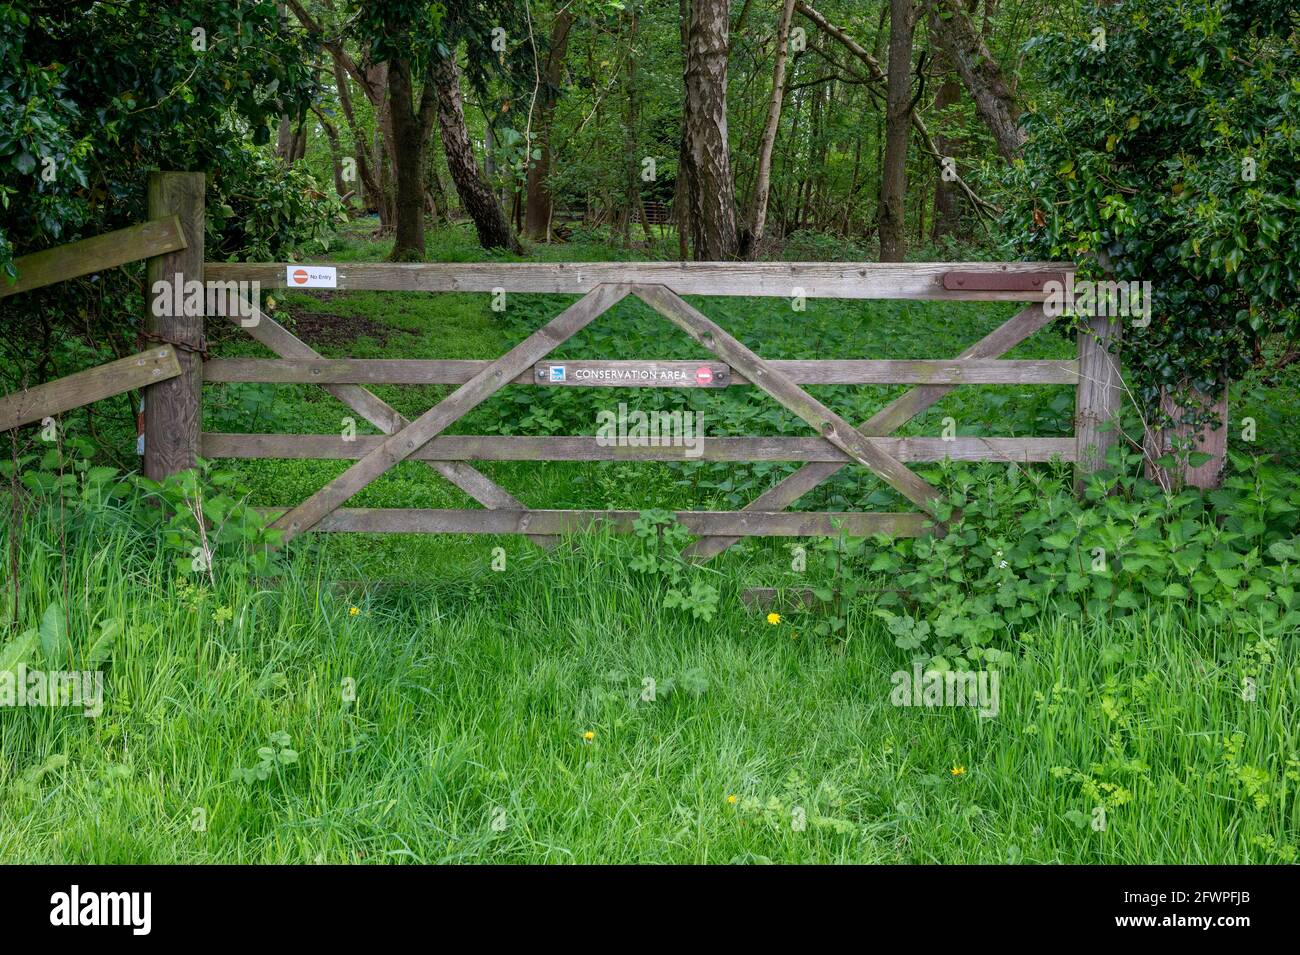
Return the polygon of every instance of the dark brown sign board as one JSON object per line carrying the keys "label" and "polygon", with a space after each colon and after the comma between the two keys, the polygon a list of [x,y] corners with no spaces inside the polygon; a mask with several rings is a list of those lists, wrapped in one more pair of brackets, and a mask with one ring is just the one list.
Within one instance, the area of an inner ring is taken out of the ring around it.
{"label": "dark brown sign board", "polygon": [[547,361],[536,364],[534,374],[535,382],[540,385],[590,387],[663,387],[686,388],[724,388],[732,383],[731,369],[727,364],[714,361],[656,361],[576,360],[572,361]]}

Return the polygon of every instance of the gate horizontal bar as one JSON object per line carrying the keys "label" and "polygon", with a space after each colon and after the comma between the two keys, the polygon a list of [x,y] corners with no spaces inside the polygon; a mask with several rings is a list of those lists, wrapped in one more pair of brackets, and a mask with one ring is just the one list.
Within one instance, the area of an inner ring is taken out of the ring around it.
{"label": "gate horizontal bar", "polygon": [[[397,533],[534,534],[554,535],[581,532],[606,522],[618,531],[630,531],[641,512],[616,510],[518,510],[392,509],[340,508],[323,517],[312,530],[330,532]],[[862,538],[876,533],[912,537],[924,534],[932,519],[921,513],[679,511],[676,519],[694,535],[805,537],[849,535]],[[272,520],[287,512],[288,508],[256,508]]]}
{"label": "gate horizontal bar", "polygon": [[[1038,274],[1057,278],[1076,269],[1071,263],[871,263],[709,262],[513,263],[319,263],[334,269],[338,290],[422,291],[427,292],[482,292],[584,294],[599,284],[667,285],[680,295],[870,299],[1044,301],[1041,286],[1034,289],[1004,288],[996,289],[944,288],[944,275],[955,272],[1005,277]],[[263,289],[285,288],[288,263],[240,263],[206,262],[205,278],[210,281],[257,281]],[[1020,280],[1005,278],[1004,285]]]}
{"label": "gate horizontal bar", "polygon": [[[981,359],[909,360],[773,360],[767,363],[799,384],[893,384],[979,385],[996,384],[1078,385],[1077,360],[1011,360]],[[204,379],[210,382],[241,382],[319,384],[463,384],[492,363],[484,360],[362,359],[298,359],[214,358],[204,363]],[[744,375],[717,361],[574,361],[546,361],[512,379],[512,383],[549,386],[654,387],[720,387],[751,384]],[[566,367],[565,381],[552,381],[545,371],[554,365]],[[675,373],[672,377],[640,378],[638,372],[652,368]],[[583,370],[610,373],[598,379],[574,377]],[[713,374],[706,384],[695,377],[700,368],[709,368]],[[718,381],[717,371],[726,370],[722,381]],[[674,377],[678,371],[687,378]]]}
{"label": "gate horizontal bar", "polygon": [[[738,462],[782,461],[847,463],[851,458],[819,437],[704,437],[694,448],[666,446],[609,446],[593,436],[559,436],[441,435],[410,456],[416,460],[453,461],[685,461]],[[900,461],[929,462],[944,460],[1038,462],[1076,460],[1077,444],[1074,437],[991,438],[963,436],[949,440],[932,437],[872,437],[867,440]],[[208,433],[202,434],[202,457],[244,459],[358,459],[379,445],[382,436],[358,435],[348,441],[338,435],[311,435]]]}
{"label": "gate horizontal bar", "polygon": [[14,265],[20,276],[14,284],[0,277],[0,298],[119,266],[143,259],[187,248],[187,240],[178,217],[173,215],[149,221],[17,258]]}
{"label": "gate horizontal bar", "polygon": [[111,362],[46,383],[0,397],[0,432],[62,413],[134,389],[172,379],[181,374],[179,362],[171,345],[161,345],[144,352]]}

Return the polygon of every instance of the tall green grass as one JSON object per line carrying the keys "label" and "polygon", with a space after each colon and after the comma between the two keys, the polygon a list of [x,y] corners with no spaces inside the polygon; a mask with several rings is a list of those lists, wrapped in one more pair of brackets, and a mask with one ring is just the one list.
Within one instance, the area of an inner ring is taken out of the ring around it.
{"label": "tall green grass", "polygon": [[[292,554],[278,582],[177,574],[150,534],[107,506],[76,519],[45,508],[0,533],[0,554],[18,546],[18,629],[36,626],[51,601],[70,608],[73,643],[82,649],[99,618],[117,618],[125,628],[107,671],[104,714],[94,719],[71,709],[0,709],[0,859],[15,862],[799,862],[1256,863],[1294,860],[1300,823],[1297,803],[1296,642],[1261,644],[1246,624],[1232,633],[1208,629],[1186,610],[1082,628],[1049,612],[1018,637],[1018,663],[1001,674],[999,714],[982,720],[969,711],[891,706],[891,673],[908,664],[860,607],[842,644],[809,639],[805,616],[788,613],[775,625],[737,600],[738,579],[724,573],[720,614],[709,624],[663,608],[655,588],[628,570],[628,540],[588,535],[550,553],[519,551],[500,574],[483,563],[435,580],[337,588],[326,583],[350,574],[309,547]],[[253,784],[232,779],[281,730],[300,757]],[[1242,699],[1241,673],[1257,673],[1258,696]],[[1105,807],[1105,830],[1092,827],[1098,803]]]}

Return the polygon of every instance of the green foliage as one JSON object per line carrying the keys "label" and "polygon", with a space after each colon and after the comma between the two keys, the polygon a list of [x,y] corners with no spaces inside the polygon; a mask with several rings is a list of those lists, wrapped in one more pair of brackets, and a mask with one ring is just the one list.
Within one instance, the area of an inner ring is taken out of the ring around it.
{"label": "green foliage", "polygon": [[298,762],[299,753],[291,747],[292,742],[288,732],[278,731],[270,735],[267,744],[257,749],[258,762],[250,767],[237,767],[231,775],[234,781],[250,784],[267,781],[274,774],[283,783],[284,768]]}
{"label": "green foliage", "polygon": [[1093,4],[1071,27],[1031,40],[1026,46],[1052,92],[1023,118],[1029,142],[1005,180],[1006,227],[1016,250],[1031,258],[1076,260],[1094,275],[1110,268],[1118,280],[1153,282],[1154,316],[1149,326],[1124,329],[1124,360],[1146,407],[1153,408],[1160,387],[1188,385],[1217,396],[1224,381],[1241,379],[1270,335],[1300,337],[1294,290],[1300,285],[1300,105],[1300,19],[1289,0],[1221,0],[1192,4],[1168,0],[1126,0]]}
{"label": "green foliage", "polygon": [[[851,541],[847,552],[835,547],[831,580],[842,576],[841,554],[864,553],[850,569],[882,590],[869,603],[899,647],[915,659],[941,669],[1007,664],[1048,614],[1087,620],[1138,617],[1159,608],[1176,613],[1190,610],[1216,626],[1271,638],[1300,629],[1300,540],[1296,531],[1300,505],[1300,474],[1257,460],[1234,455],[1235,474],[1209,496],[1190,490],[1169,496],[1153,483],[1125,473],[1141,461],[1138,454],[1121,461],[1117,451],[1112,470],[1095,475],[1084,501],[1018,466],[950,466],[942,474],[947,496],[938,509],[946,523],[946,533],[913,539],[874,538],[870,549]],[[816,591],[830,605],[830,620],[844,618],[831,591],[835,584]]]}
{"label": "green foliage", "polygon": [[711,620],[716,613],[719,597],[719,590],[700,576],[704,571],[692,568],[679,555],[690,539],[690,535],[677,520],[674,512],[658,509],[641,511],[634,524],[634,534],[639,543],[639,551],[629,562],[630,569],[657,581],[657,589],[662,594],[662,607],[685,610],[696,620]]}
{"label": "green foliage", "polygon": [[[284,259],[325,247],[340,205],[300,169],[287,169],[262,148],[269,140],[269,125],[280,116],[303,117],[316,92],[307,41],[282,22],[277,5],[269,0],[194,0],[162,3],[131,0],[107,4],[40,4],[27,1],[0,6],[0,282],[13,281],[14,257],[145,221],[147,173],[159,169],[207,171],[208,258]],[[0,344],[5,392],[26,378],[56,377],[130,352],[144,307],[139,290],[142,267],[138,264],[59,284],[6,301]]]}
{"label": "green foliage", "polygon": [[98,525],[104,518],[100,505],[111,506],[120,521],[141,532],[158,535],[158,541],[175,555],[174,565],[182,574],[197,573],[214,582],[217,573],[251,576],[271,575],[280,567],[275,549],[283,536],[246,502],[246,495],[234,490],[235,475],[199,458],[195,468],[169,476],[159,483],[137,475],[123,475],[111,467],[93,464],[91,443],[85,439],[50,448],[42,456],[26,455],[14,461],[0,462],[0,475],[16,478],[28,497],[26,504],[52,503],[61,507],[59,532]]}

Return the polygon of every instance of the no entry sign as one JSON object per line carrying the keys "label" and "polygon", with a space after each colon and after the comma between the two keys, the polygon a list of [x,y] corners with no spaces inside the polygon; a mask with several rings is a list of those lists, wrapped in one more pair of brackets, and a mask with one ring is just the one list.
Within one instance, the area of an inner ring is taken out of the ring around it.
{"label": "no entry sign", "polygon": [[331,266],[295,265],[288,265],[286,269],[286,286],[292,288],[337,288],[336,268]]}

